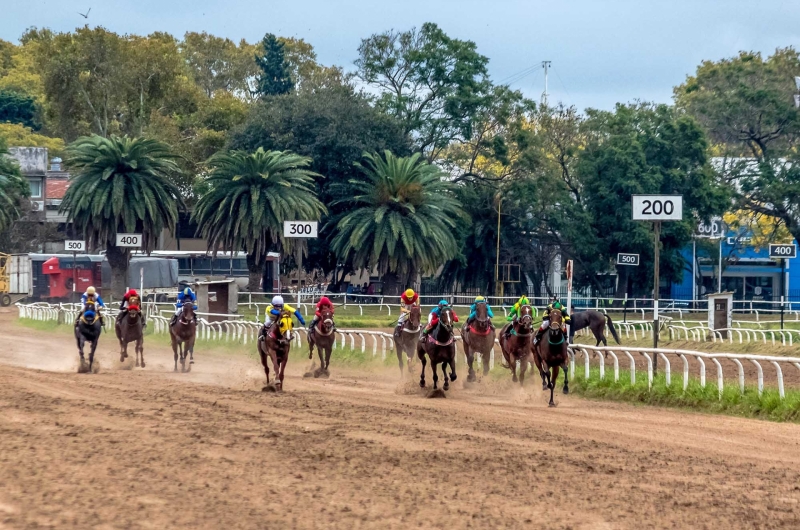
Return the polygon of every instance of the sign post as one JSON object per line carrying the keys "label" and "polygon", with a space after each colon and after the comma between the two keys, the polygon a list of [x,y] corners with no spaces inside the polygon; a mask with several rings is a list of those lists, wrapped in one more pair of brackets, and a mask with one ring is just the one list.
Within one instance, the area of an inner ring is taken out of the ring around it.
{"label": "sign post", "polygon": [[[318,238],[318,221],[284,221],[283,238]],[[302,270],[302,251],[298,255],[298,271]],[[298,301],[300,295],[298,291]]]}
{"label": "sign post", "polygon": [[76,256],[77,252],[84,252],[86,248],[85,241],[71,240],[65,240],[65,250],[73,252],[72,253],[73,260],[72,261],[72,300],[76,300],[77,285],[76,272]]}
{"label": "sign post", "polygon": [[[572,314],[572,289],[573,269],[574,263],[571,259],[567,261],[566,267],[567,287],[567,310],[570,315]],[[570,338],[571,324],[567,324],[567,336]]]}
{"label": "sign post", "polygon": [[[682,195],[632,195],[632,220],[650,221],[654,223],[654,278],[653,297],[654,303],[653,332],[654,348],[658,348],[659,333],[660,331],[658,311],[659,307],[660,247],[661,221],[683,220],[683,210]],[[653,364],[654,375],[657,371],[658,361],[658,355],[654,355]]]}
{"label": "sign post", "polygon": [[780,260],[781,268],[781,278],[780,287],[781,291],[780,298],[781,310],[780,317],[781,329],[784,329],[784,315],[786,290],[785,286],[786,266],[786,259],[794,259],[797,255],[797,249],[795,244],[770,244],[769,249],[770,258]]}

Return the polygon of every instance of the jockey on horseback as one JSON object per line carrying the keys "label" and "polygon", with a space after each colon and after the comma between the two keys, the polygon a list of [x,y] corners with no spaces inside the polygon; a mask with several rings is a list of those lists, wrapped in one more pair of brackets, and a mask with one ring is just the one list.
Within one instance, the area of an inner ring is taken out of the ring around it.
{"label": "jockey on horseback", "polygon": [[[318,321],[320,321],[322,318],[321,312],[326,309],[331,311],[332,315],[334,311],[334,307],[331,301],[327,296],[323,296],[316,305],[316,309],[315,314],[308,328],[309,332],[313,332]],[[332,331],[336,332],[335,322],[333,325]]]}
{"label": "jockey on horseback", "polygon": [[[179,283],[180,290],[177,297],[176,307],[176,311],[170,322],[170,327],[175,324],[182,313],[183,307],[183,303],[188,300],[195,302],[197,299],[196,295],[190,286],[189,282],[184,280]],[[197,316],[194,312],[193,321],[197,325]],[[196,303],[193,306],[194,311],[198,310]]]}
{"label": "jockey on horseback", "polygon": [[[427,337],[428,333],[438,324],[439,320],[440,312],[445,308],[449,307],[449,303],[443,299],[439,302],[438,306],[433,309],[429,315],[428,319],[428,323],[426,327],[423,331],[423,337]],[[453,313],[454,322],[458,322],[459,320],[454,310]]]}
{"label": "jockey on horseback", "polygon": [[521,308],[525,305],[530,305],[529,299],[527,297],[524,293],[514,305],[510,311],[507,317],[507,321],[511,321],[512,325],[508,327],[505,334],[506,338],[510,337],[512,331],[514,327],[520,314]]}
{"label": "jockey on horseback", "polygon": [[[466,323],[466,327],[469,327],[476,317],[477,307],[479,304],[483,304],[486,306],[489,319],[494,318],[493,312],[491,308],[486,300],[483,296],[477,296],[474,301],[470,308],[470,313],[468,319]],[[489,325],[490,329],[494,330],[495,328],[490,319],[489,321]]]}
{"label": "jockey on horseback", "polygon": [[[120,322],[127,314],[130,308],[129,303],[130,298],[139,298],[138,292],[134,289],[129,289],[125,294],[122,301],[120,305],[120,310],[116,318],[116,322]],[[143,327],[146,327],[145,318],[144,314],[142,311],[141,316],[143,324]]]}
{"label": "jockey on horseback", "polygon": [[99,316],[101,323],[104,327],[104,317],[98,308],[104,308],[106,307],[101,297],[96,293],[96,289],[92,286],[89,286],[86,291],[81,297],[81,302],[83,307],[74,324],[77,326],[86,309],[86,305],[90,303],[94,305],[96,314]]}
{"label": "jockey on horseback", "polygon": [[294,315],[304,327],[306,323],[299,310],[296,310],[284,303],[283,299],[279,294],[273,297],[271,304],[267,306],[266,311],[265,322],[260,334],[260,339],[261,341],[273,324],[277,321],[284,310],[294,314]]}
{"label": "jockey on horseback", "polygon": [[402,328],[410,313],[413,306],[419,306],[419,295],[409,288],[405,292],[401,294],[400,313],[397,323],[397,329]]}
{"label": "jockey on horseback", "polygon": [[554,310],[558,310],[561,312],[563,325],[570,322],[570,317],[566,308],[559,302],[557,298],[554,298],[554,301],[546,308],[541,327],[538,330],[534,339],[534,345],[539,343],[544,333],[550,325],[550,312]]}

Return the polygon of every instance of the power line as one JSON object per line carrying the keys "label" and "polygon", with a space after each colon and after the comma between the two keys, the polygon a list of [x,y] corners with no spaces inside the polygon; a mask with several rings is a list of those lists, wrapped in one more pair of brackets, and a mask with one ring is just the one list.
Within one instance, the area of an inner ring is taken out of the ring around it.
{"label": "power line", "polygon": [[526,68],[500,81],[499,84],[513,84],[518,82],[532,73],[536,72],[539,67],[540,67],[541,63],[538,63],[534,65]]}

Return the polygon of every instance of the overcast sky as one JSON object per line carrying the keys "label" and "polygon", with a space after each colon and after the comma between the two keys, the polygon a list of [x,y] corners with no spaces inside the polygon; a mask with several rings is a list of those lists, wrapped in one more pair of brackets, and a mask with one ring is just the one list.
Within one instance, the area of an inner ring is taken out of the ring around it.
{"label": "overcast sky", "polygon": [[[439,24],[449,36],[476,41],[479,52],[490,58],[489,70],[495,82],[501,82],[546,59],[552,61],[549,89],[551,102],[559,101],[579,107],[612,108],[615,103],[639,100],[670,102],[673,86],[683,81],[702,60],[729,57],[741,50],[756,50],[769,55],[777,47],[800,45],[800,3],[796,0],[480,0],[397,0],[390,2],[347,0],[1,0],[0,38],[15,42],[26,28],[33,26],[69,31],[88,22],[90,26],[100,25],[120,33],[144,34],[163,30],[180,37],[187,31],[203,31],[237,40],[257,41],[266,32],[306,39],[315,47],[320,63],[352,69],[360,38],[392,28],[402,30],[430,21]],[[544,88],[544,75],[539,67],[511,86],[538,100]],[[77,13],[91,9],[87,22]]]}

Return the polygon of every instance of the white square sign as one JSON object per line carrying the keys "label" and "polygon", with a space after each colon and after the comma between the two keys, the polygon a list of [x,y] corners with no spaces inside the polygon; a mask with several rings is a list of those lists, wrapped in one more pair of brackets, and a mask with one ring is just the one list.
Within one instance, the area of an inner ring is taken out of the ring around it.
{"label": "white square sign", "polygon": [[142,244],[142,234],[119,234],[119,232],[116,236],[116,246],[119,247],[137,248],[141,248]]}
{"label": "white square sign", "polygon": [[318,221],[284,221],[284,229],[283,234],[284,238],[318,238]]}
{"label": "white square sign", "polygon": [[682,195],[632,195],[632,216],[633,220],[649,221],[661,221],[682,220],[683,216],[682,207]]}

